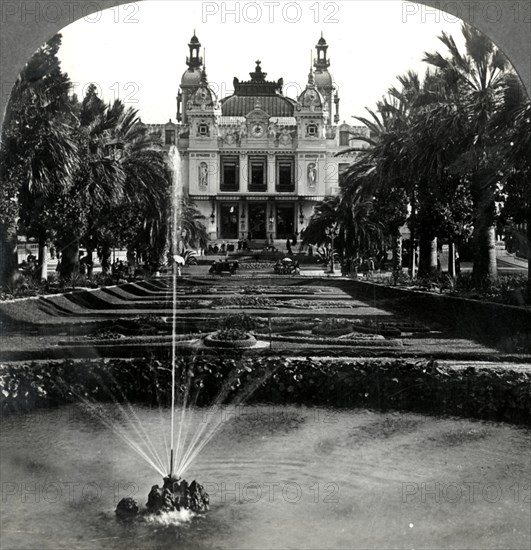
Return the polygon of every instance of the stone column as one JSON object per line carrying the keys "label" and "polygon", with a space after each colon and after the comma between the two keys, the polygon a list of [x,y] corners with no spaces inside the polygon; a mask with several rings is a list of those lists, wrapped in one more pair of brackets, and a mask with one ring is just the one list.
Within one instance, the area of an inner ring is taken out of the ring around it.
{"label": "stone column", "polygon": [[274,154],[270,153],[267,158],[267,178],[268,182],[267,189],[269,193],[275,193],[276,169],[276,162]]}
{"label": "stone column", "polygon": [[240,155],[240,173],[239,171],[240,177],[239,188],[240,192],[248,192],[248,158],[247,153],[242,152]]}

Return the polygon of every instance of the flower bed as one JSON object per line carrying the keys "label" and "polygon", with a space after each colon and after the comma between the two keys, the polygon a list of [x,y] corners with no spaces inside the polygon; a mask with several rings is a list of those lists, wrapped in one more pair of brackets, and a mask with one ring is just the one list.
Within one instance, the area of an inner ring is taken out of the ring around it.
{"label": "flower bed", "polygon": [[[193,358],[178,357],[177,364],[179,374],[193,368],[194,391],[200,388],[198,406],[210,405],[218,394],[222,381],[230,379],[233,392],[228,395],[227,402],[233,400],[238,389],[259,380],[265,380],[253,397],[255,402],[306,404],[312,406],[355,407],[402,410],[441,415],[456,415],[489,420],[499,420],[531,425],[531,372],[512,369],[508,366],[483,368],[479,367],[454,368],[431,361],[377,360],[259,357],[237,360],[217,355],[207,355]],[[120,395],[132,402],[157,404],[170,401],[171,376],[170,363],[147,359],[109,360],[93,360],[10,364],[0,365],[0,405],[4,413],[20,411],[78,401],[82,398],[100,401],[111,401]]]}
{"label": "flower bed", "polygon": [[222,298],[213,304],[217,307],[227,307],[231,306],[244,307],[276,307],[279,305],[277,301],[266,297],[260,296],[232,296],[223,298]]}
{"label": "flower bed", "polygon": [[284,302],[284,307],[288,307],[300,309],[336,309],[340,308],[349,309],[355,308],[360,306],[357,304],[353,304],[348,300],[322,300],[310,301],[299,299],[292,299]]}
{"label": "flower bed", "polygon": [[224,329],[208,335],[203,340],[204,344],[209,347],[215,347],[235,349],[248,348],[253,346],[256,344],[256,340],[254,336],[239,329]]}
{"label": "flower bed", "polygon": [[312,333],[317,335],[330,336],[339,336],[348,334],[353,331],[353,325],[351,321],[346,319],[341,319],[334,318],[330,319],[326,319],[317,325],[312,328]]}

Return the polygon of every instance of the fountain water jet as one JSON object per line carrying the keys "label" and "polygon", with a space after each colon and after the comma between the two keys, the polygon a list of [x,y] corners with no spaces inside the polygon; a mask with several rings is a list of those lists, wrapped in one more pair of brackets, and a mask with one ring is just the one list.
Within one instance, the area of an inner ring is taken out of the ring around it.
{"label": "fountain water jet", "polygon": [[[183,510],[204,511],[209,509],[209,497],[202,485],[198,484],[195,480],[190,484],[179,476],[174,476],[175,464],[178,456],[183,452],[188,429],[183,440],[183,426],[185,422],[190,383],[186,384],[182,403],[177,442],[175,442],[176,376],[176,329],[177,307],[177,276],[181,276],[180,267],[180,240],[182,236],[182,227],[178,224],[181,217],[179,212],[183,198],[181,155],[176,146],[172,146],[169,153],[172,171],[171,238],[172,280],[172,332],[171,355],[171,392],[169,472],[161,489],[157,484],[153,486],[148,496],[147,509],[151,512],[158,513],[178,511]],[[137,515],[139,510],[135,500],[130,498],[120,500],[116,509],[117,516],[123,519]]]}

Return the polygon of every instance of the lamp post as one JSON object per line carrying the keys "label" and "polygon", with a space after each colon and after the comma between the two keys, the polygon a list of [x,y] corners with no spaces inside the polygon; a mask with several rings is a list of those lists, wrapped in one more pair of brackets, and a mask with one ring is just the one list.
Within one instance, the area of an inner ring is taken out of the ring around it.
{"label": "lamp post", "polygon": [[335,274],[334,267],[334,239],[338,236],[339,232],[338,225],[335,223],[325,229],[325,234],[330,238],[331,242],[331,250],[330,269],[330,273]]}

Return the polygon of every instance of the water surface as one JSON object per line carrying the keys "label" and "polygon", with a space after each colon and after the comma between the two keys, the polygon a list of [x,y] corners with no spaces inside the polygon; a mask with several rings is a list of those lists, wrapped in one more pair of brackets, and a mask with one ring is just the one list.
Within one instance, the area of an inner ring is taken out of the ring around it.
{"label": "water surface", "polygon": [[[76,405],[2,419],[1,451],[2,510],[1,521],[1,549],[126,549],[139,548],[168,549],[371,548],[460,548],[531,548],[530,460],[531,436],[530,430],[494,423],[364,411],[338,411],[290,406],[262,406],[193,411],[193,430],[211,416],[222,422],[221,428],[184,477],[204,483],[211,494],[211,512],[190,518],[151,518],[126,525],[115,520],[114,509],[120,497],[134,496],[143,507],[152,484],[160,484],[162,479],[114,434]],[[143,425],[159,448],[164,461],[165,410],[162,420],[157,409],[136,408]],[[107,406],[107,413],[115,416],[114,406]]]}

